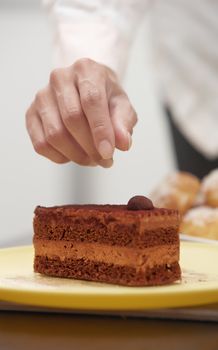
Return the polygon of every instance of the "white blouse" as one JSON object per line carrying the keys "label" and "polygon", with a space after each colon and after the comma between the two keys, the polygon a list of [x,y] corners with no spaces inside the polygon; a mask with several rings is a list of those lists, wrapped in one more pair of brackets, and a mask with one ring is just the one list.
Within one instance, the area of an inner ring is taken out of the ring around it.
{"label": "white blouse", "polygon": [[81,57],[88,57],[105,64],[115,70],[120,77],[124,74],[130,47],[139,24],[147,13],[151,18],[151,30],[154,61],[160,88],[160,96],[164,104],[168,105],[172,111],[174,119],[178,127],[194,147],[209,159],[216,159],[218,155],[218,30],[218,0],[103,0],[44,0],[53,21],[55,34],[54,46],[55,60],[55,66],[62,66],[69,65]]}

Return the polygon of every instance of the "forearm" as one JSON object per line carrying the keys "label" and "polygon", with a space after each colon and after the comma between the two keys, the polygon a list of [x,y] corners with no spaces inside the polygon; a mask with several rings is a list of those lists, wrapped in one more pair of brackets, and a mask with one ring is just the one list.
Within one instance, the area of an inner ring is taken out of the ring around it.
{"label": "forearm", "polygon": [[96,0],[88,1],[82,0],[54,1],[49,0],[45,1],[49,13],[52,19],[54,27],[54,66],[66,66],[71,64],[81,57],[88,57],[111,68],[121,77],[123,73],[127,62],[130,47],[132,42],[138,25],[144,16],[148,1],[138,0],[133,1],[127,0],[106,1],[102,0]]}

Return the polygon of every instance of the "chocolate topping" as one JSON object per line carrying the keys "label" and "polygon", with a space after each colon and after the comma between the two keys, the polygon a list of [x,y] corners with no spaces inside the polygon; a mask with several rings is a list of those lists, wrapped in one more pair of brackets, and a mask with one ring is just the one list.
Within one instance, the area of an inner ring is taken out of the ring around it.
{"label": "chocolate topping", "polygon": [[128,202],[127,207],[128,210],[149,210],[154,209],[154,208],[153,204],[151,200],[144,196],[138,196],[140,195],[132,197]]}

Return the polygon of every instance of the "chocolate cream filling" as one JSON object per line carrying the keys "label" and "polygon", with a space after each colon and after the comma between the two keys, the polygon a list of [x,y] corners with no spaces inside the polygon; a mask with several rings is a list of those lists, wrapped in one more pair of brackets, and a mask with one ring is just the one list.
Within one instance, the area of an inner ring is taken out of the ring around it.
{"label": "chocolate cream filling", "polygon": [[136,268],[151,268],[156,265],[171,264],[179,261],[179,248],[178,244],[164,245],[141,249],[107,245],[94,243],[74,243],[67,241],[60,241],[38,240],[34,242],[35,252],[35,256],[45,256],[49,258],[57,257],[62,261],[66,259],[84,259],[92,261],[95,261],[124,266],[132,266]]}

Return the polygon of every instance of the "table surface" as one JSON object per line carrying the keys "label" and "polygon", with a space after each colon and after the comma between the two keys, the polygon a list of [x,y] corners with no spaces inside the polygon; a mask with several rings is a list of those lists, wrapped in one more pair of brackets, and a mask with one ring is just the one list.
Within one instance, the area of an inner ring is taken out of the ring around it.
{"label": "table surface", "polygon": [[11,312],[2,311],[0,314],[0,349],[5,350],[9,350],[14,349],[18,350],[22,349],[40,350],[44,349],[48,350],[86,349],[91,350],[106,349],[123,349],[127,350],[132,349],[136,350],[145,349],[157,349],[166,350],[172,349],[181,350],[179,349],[191,350],[195,349],[202,350],[218,350],[218,323],[183,321],[154,320],[135,318],[127,318],[103,316],[93,316],[60,314],[38,313]]}

